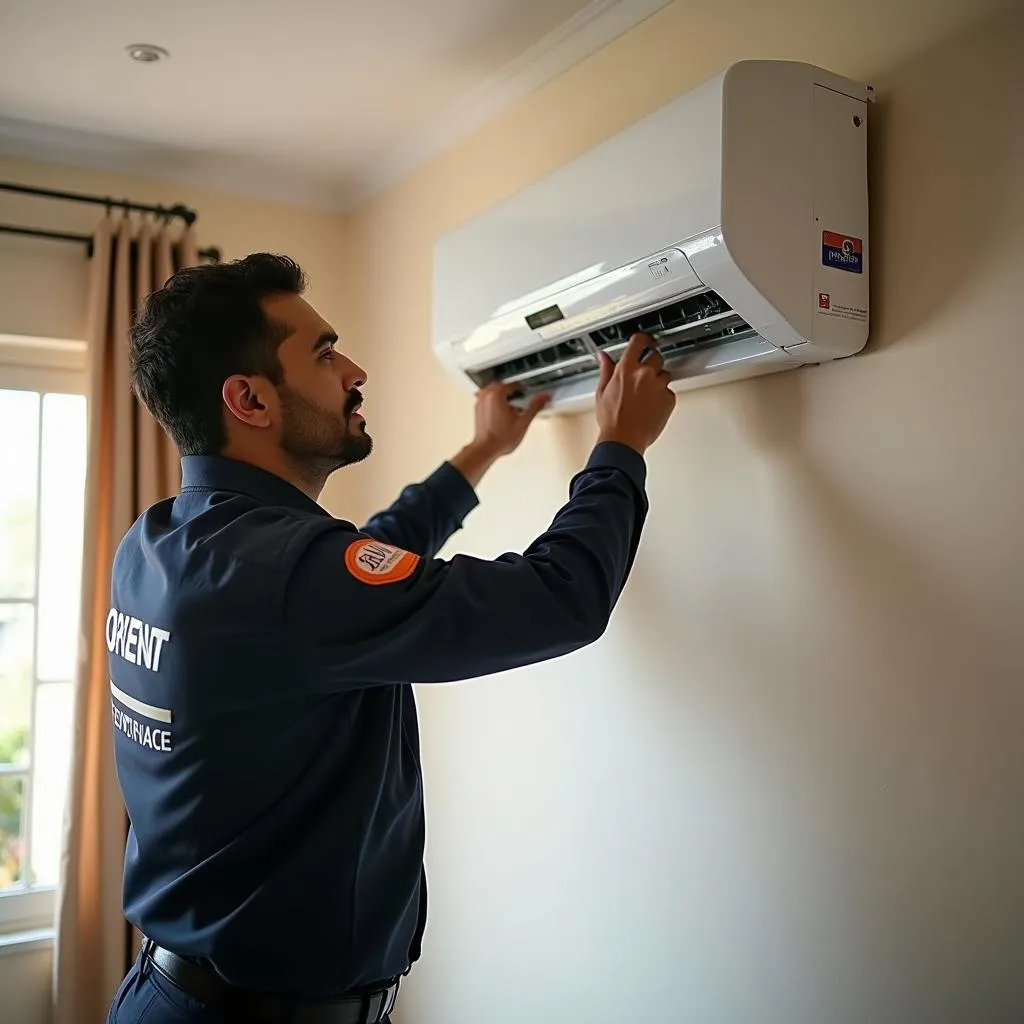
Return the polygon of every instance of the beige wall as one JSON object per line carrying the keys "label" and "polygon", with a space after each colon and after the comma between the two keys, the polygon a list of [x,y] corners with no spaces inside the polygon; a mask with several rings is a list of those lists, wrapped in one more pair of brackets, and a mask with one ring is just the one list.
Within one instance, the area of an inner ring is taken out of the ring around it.
{"label": "beige wall", "polygon": [[48,946],[33,945],[13,951],[0,948],[0,1018],[6,1024],[48,1024],[51,1019],[50,1000],[52,973],[52,949]]}
{"label": "beige wall", "polygon": [[[218,246],[226,260],[259,250],[281,251],[298,259],[313,277],[311,298],[328,316],[339,318],[342,274],[340,237],[341,217],[167,182],[159,182],[70,167],[29,162],[0,156],[0,180],[56,189],[127,198],[140,202],[169,205],[180,202],[198,211],[197,229],[200,246]],[[84,247],[0,234],[0,333],[81,339],[84,329],[87,278]],[[0,222],[89,234],[103,214],[102,207],[45,200],[0,191]]]}
{"label": "beige wall", "polygon": [[[875,84],[882,99],[871,115],[874,330],[868,353],[845,363],[695,393],[682,399],[668,432],[650,454],[651,516],[633,577],[607,636],[593,649],[556,663],[487,681],[419,690],[425,745],[432,911],[424,959],[404,987],[401,1024],[518,1024],[523,1021],[880,1024],[1023,1020],[1024,864],[1024,647],[1019,634],[1024,595],[1024,336],[1017,307],[1024,275],[1020,12],[965,32],[937,3],[677,2],[349,219],[351,273],[343,328],[371,372],[365,411],[379,447],[371,462],[337,479],[329,495],[339,513],[360,517],[462,443],[471,422],[470,402],[433,362],[429,347],[430,249],[437,235],[741,56],[805,58]],[[594,437],[586,419],[540,424],[523,449],[484,482],[481,506],[453,547],[485,555],[524,547],[548,522]]]}

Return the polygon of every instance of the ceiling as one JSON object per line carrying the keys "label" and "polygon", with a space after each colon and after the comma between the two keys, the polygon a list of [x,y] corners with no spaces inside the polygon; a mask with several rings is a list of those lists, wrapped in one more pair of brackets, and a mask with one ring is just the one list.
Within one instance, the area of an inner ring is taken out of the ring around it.
{"label": "ceiling", "polygon": [[[670,0],[290,0],[89,0],[0,0],[0,151],[8,155],[117,170],[331,209],[344,209],[388,185],[502,109],[667,4]],[[170,51],[169,59],[147,65],[130,60],[127,45],[151,43]]]}

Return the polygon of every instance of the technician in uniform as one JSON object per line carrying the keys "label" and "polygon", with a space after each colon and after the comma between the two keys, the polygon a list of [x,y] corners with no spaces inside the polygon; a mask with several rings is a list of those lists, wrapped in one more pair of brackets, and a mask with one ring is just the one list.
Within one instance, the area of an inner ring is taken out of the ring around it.
{"label": "technician in uniform", "polygon": [[107,1022],[280,1022],[335,1024],[388,1020],[401,978],[419,957],[426,916],[423,794],[413,685],[478,677],[564,655],[601,637],[633,561],[647,509],[644,451],[662,431],[675,404],[661,360],[647,336],[637,335],[617,365],[605,357],[597,397],[598,442],[549,528],[520,557],[437,559],[438,551],[476,504],[475,486],[495,459],[516,449],[542,401],[520,411],[498,385],[478,394],[474,441],[362,527],[330,516],[317,502],[329,473],[367,457],[372,445],[359,409],[366,374],[336,349],[337,335],[303,299],[303,274],[289,259],[260,253],[233,264],[184,270],[152,296],[132,330],[131,349],[133,389],[174,440],[183,458],[180,495],[149,508],[124,536],[115,557],[107,632],[117,773],[130,820],[123,889],[125,915],[147,939],[115,997]]}

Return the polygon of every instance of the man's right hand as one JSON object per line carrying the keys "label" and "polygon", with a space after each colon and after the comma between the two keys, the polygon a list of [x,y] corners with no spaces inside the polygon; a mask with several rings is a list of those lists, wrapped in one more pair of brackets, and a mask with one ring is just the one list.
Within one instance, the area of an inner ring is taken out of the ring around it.
{"label": "man's right hand", "polygon": [[596,415],[599,428],[599,441],[612,441],[625,444],[642,454],[662,433],[675,406],[675,395],[669,388],[670,375],[663,369],[664,361],[650,335],[640,333],[632,336],[624,353],[617,364],[605,353],[601,351],[601,374],[596,393]]}

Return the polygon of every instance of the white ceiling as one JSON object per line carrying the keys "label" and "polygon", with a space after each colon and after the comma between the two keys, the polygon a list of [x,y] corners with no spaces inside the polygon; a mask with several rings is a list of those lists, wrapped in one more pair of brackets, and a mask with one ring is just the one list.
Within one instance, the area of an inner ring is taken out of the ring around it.
{"label": "white ceiling", "polygon": [[[508,105],[667,4],[670,0],[290,0],[0,0],[0,153],[112,169],[333,209],[342,209],[383,188]],[[129,60],[124,47],[136,43],[154,43],[171,52],[168,60],[146,65]]]}

